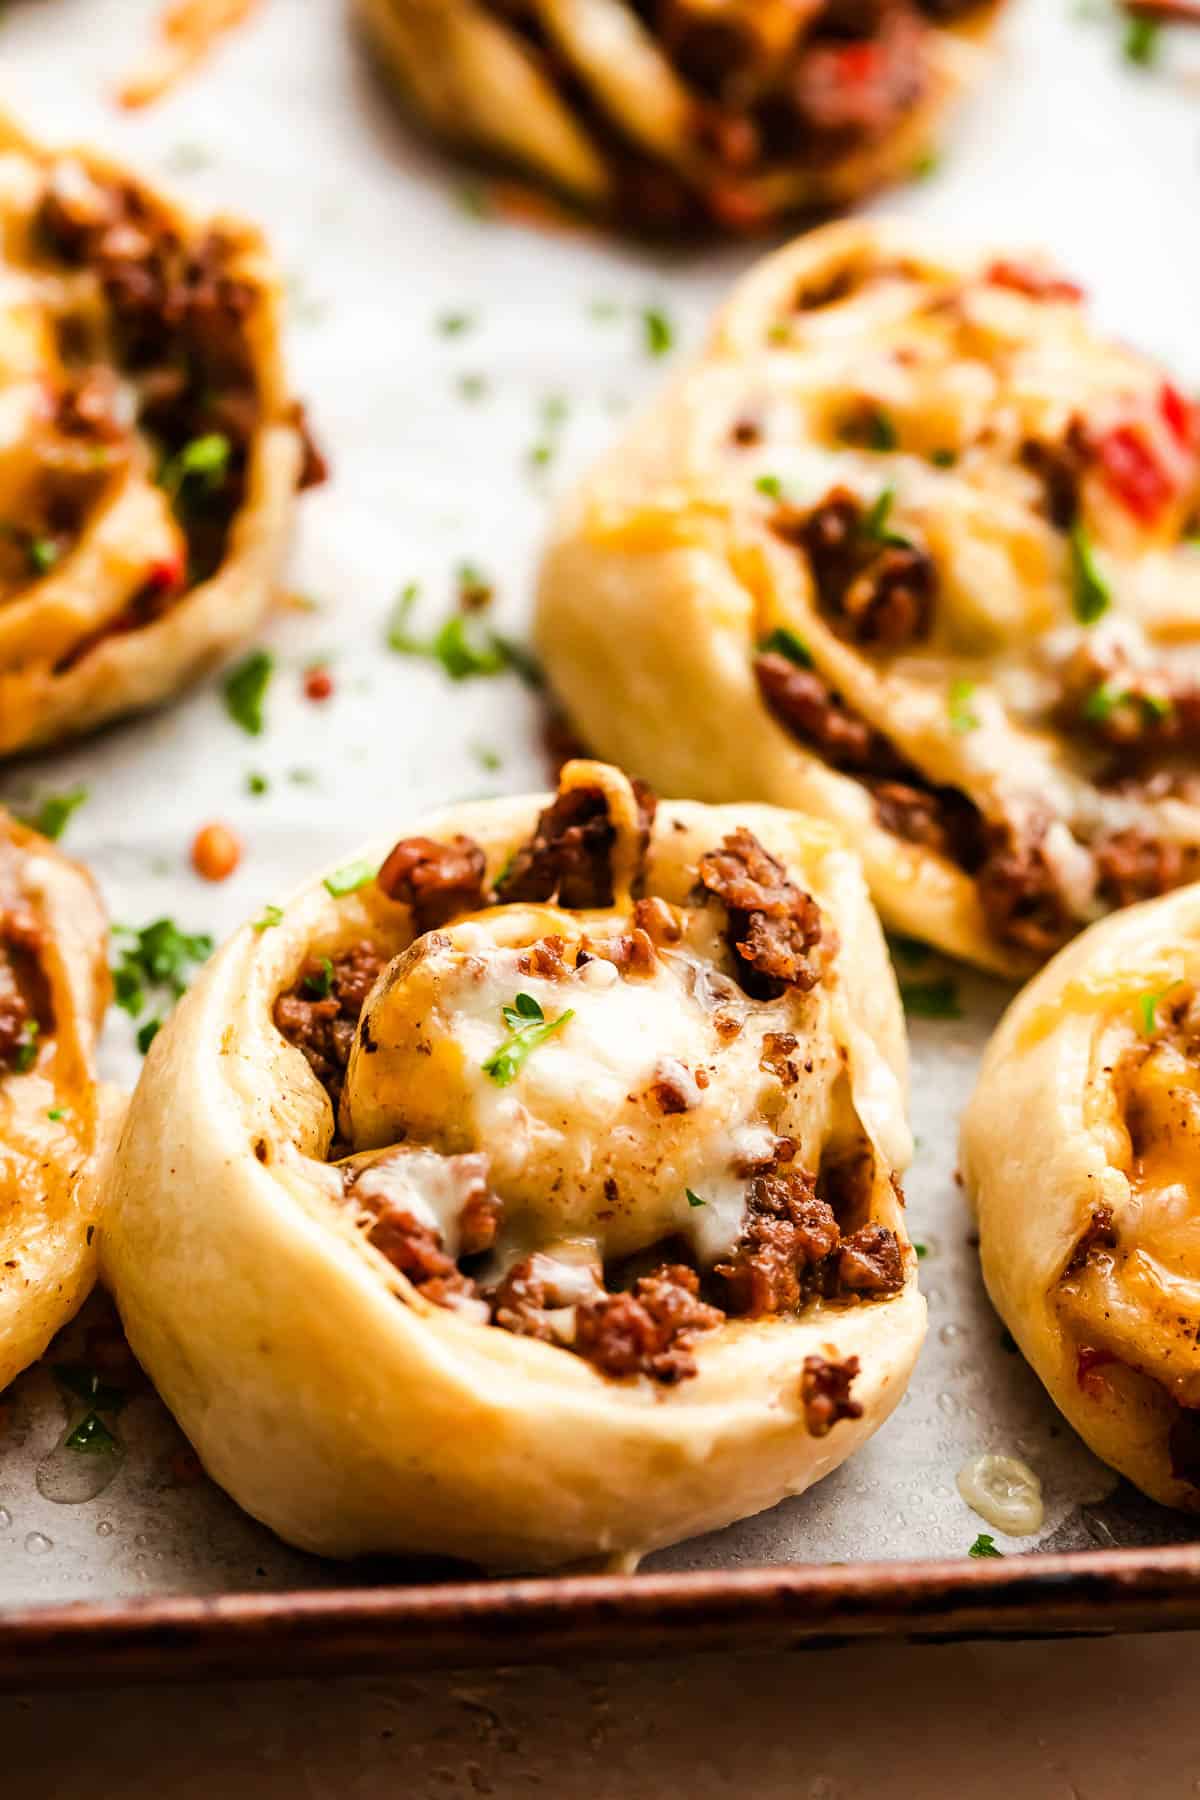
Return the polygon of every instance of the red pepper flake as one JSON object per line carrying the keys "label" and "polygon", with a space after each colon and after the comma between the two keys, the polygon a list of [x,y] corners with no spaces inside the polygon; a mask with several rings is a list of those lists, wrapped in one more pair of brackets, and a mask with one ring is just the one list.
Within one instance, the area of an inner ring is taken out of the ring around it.
{"label": "red pepper flake", "polygon": [[332,696],[335,690],[334,679],[329,669],[323,665],[315,665],[305,673],[304,692],[307,699],[313,702],[324,702]]}
{"label": "red pepper flake", "polygon": [[1193,447],[1196,434],[1196,416],[1192,405],[1171,382],[1167,381],[1162,384],[1159,397],[1159,410],[1173,437],[1184,448]]}
{"label": "red pepper flake", "polygon": [[198,830],[192,846],[191,858],[194,869],[204,880],[221,883],[234,873],[241,859],[242,849],[239,839],[227,826],[214,821]]}
{"label": "red pepper flake", "polygon": [[1141,523],[1152,524],[1176,495],[1177,485],[1147,442],[1140,427],[1132,424],[1125,424],[1113,428],[1095,441],[1095,454],[1107,484],[1117,498]]}
{"label": "red pepper flake", "polygon": [[147,577],[147,586],[154,595],[168,595],[177,592],[183,585],[186,573],[186,557],[182,548],[169,557],[156,560],[150,567]]}
{"label": "red pepper flake", "polygon": [[874,42],[851,43],[836,52],[834,61],[838,77],[849,85],[862,85],[873,79],[880,70],[880,47]]}
{"label": "red pepper flake", "polygon": [[1110,1352],[1097,1348],[1084,1346],[1077,1352],[1076,1375],[1078,1385],[1085,1392],[1094,1397],[1102,1397],[1107,1391],[1107,1383],[1095,1372],[1107,1365],[1114,1364],[1118,1359]]}
{"label": "red pepper flake", "polygon": [[1085,289],[1074,281],[1036,268],[1030,265],[1002,259],[992,262],[985,274],[985,280],[991,285],[1008,289],[1038,300],[1054,300],[1078,304],[1086,298]]}

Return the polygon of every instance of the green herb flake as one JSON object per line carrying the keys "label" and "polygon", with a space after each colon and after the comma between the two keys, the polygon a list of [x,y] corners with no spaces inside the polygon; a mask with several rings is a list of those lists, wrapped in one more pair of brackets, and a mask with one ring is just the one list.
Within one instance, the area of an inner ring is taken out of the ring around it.
{"label": "green herb flake", "polygon": [[509,1086],[515,1081],[529,1055],[550,1037],[564,1027],[574,1015],[573,1009],[568,1009],[553,1020],[546,1020],[542,1007],[534,997],[524,992],[517,995],[514,1004],[501,1007],[502,1017],[509,1034],[480,1067],[500,1087]]}
{"label": "green herb flake", "polygon": [[1081,524],[1076,524],[1071,533],[1070,542],[1070,557],[1073,611],[1080,624],[1090,625],[1102,618],[1112,605],[1111,591],[1097,565],[1094,548],[1090,536]]}
{"label": "green herb flake", "polygon": [[911,178],[918,181],[928,180],[941,168],[942,156],[937,150],[930,149],[918,156],[911,167]]}
{"label": "green herb flake", "polygon": [[919,940],[899,934],[888,934],[888,943],[893,956],[911,964],[925,962],[930,954],[929,947]]}
{"label": "green herb flake", "polygon": [[491,197],[486,187],[477,181],[461,184],[457,192],[457,203],[461,211],[468,216],[478,219],[483,219],[491,216],[492,210]]}
{"label": "green herb flake", "polygon": [[953,978],[945,977],[926,983],[901,984],[901,998],[906,1011],[913,1017],[948,1020],[963,1017],[956,986]]}
{"label": "green herb flake", "polygon": [[508,666],[506,656],[491,632],[481,638],[473,637],[465,615],[455,612],[443,623],[430,642],[427,653],[437,662],[452,681],[460,681],[476,677],[489,677],[503,672]]}
{"label": "green herb flake", "polygon": [[173,500],[180,496],[187,482],[195,481],[210,489],[218,488],[226,477],[232,452],[231,440],[224,434],[213,432],[192,439],[164,463],[159,478],[159,483]]}
{"label": "green herb flake", "polygon": [[708,1203],[689,1188],[685,1188],[685,1193],[689,1207],[694,1209],[703,1207]]}
{"label": "green herb flake", "polygon": [[958,459],[958,453],[952,449],[946,448],[937,448],[931,453],[930,460],[934,466],[944,469],[954,467]]}
{"label": "green herb flake", "polygon": [[89,1412],[64,1439],[64,1448],[78,1453],[92,1455],[114,1455],[121,1449],[118,1440],[95,1412]]}
{"label": "green herb flake", "polygon": [[252,796],[258,797],[267,793],[269,789],[269,779],[264,775],[257,772],[248,772],[245,783],[246,791]]}
{"label": "green herb flake", "polygon": [[964,735],[978,729],[981,721],[972,704],[976,691],[976,684],[969,679],[959,677],[951,682],[948,695],[948,709],[951,728],[955,734]]}
{"label": "green herb flake", "polygon": [[450,311],[440,314],[436,321],[436,329],[439,335],[449,337],[462,336],[473,328],[476,322],[474,317],[471,313]]}
{"label": "green herb flake", "polygon": [[924,1260],[928,1254],[928,1248],[924,1243],[917,1241],[912,1245],[918,1260]]}
{"label": "green herb flake", "polygon": [[62,1122],[66,1117],[66,1109],[60,1106],[56,1106],[48,1109],[47,1118],[52,1122]]}
{"label": "green herb flake", "polygon": [[672,350],[675,340],[674,325],[664,310],[657,306],[646,306],[641,313],[644,346],[647,354],[656,358],[664,356]]}
{"label": "green herb flake", "polygon": [[767,473],[758,477],[755,482],[756,491],[765,497],[780,503],[784,497],[783,484],[779,476]]}
{"label": "green herb flake", "polygon": [[890,485],[882,490],[863,519],[860,529],[863,538],[887,547],[912,549],[911,539],[889,528],[896,497],[895,487]]}
{"label": "green herb flake", "polygon": [[27,1019],[22,1028],[21,1038],[15,1052],[14,1067],[18,1073],[30,1072],[36,1062],[40,1035],[40,1027],[37,1019]]}
{"label": "green herb flake", "polygon": [[251,651],[227,676],[223,685],[224,701],[229,717],[251,736],[261,735],[264,729],[264,705],[266,693],[274,670],[274,658],[265,649]]}
{"label": "green herb flake", "polygon": [[489,772],[495,772],[501,769],[503,765],[503,759],[500,753],[489,746],[481,744],[475,744],[470,747],[472,755],[477,763],[485,770]]}
{"label": "green herb flake", "polygon": [[45,536],[34,536],[29,543],[27,553],[29,562],[33,571],[39,574],[48,573],[60,560],[60,548],[53,538]]}
{"label": "green herb flake", "polygon": [[1004,1553],[996,1548],[992,1535],[980,1533],[968,1551],[969,1557],[977,1559],[1002,1558]]}
{"label": "green herb flake", "polygon": [[83,785],[63,792],[46,795],[40,802],[34,814],[22,815],[23,822],[48,839],[58,841],[63,835],[72,816],[88,799],[89,790]]}
{"label": "green herb flake", "polygon": [[489,383],[485,375],[470,372],[461,374],[457,379],[456,385],[459,396],[464,400],[473,404],[482,400],[489,392]]}
{"label": "green herb flake", "polygon": [[334,972],[332,960],[326,955],[319,957],[319,972],[304,977],[303,986],[304,992],[317,999],[328,999],[332,989]]}
{"label": "green herb flake", "polygon": [[[135,1020],[145,1011],[150,994],[171,1004],[185,993],[193,968],[206,960],[213,950],[213,938],[205,933],[183,933],[171,918],[160,918],[144,928],[114,926],[113,935],[119,942],[119,952],[112,970],[115,1003]],[[160,1020],[149,1021],[157,1027]]]}
{"label": "green herb flake", "polygon": [[1161,22],[1147,17],[1133,17],[1128,20],[1123,45],[1123,55],[1128,62],[1139,67],[1150,67],[1156,62],[1161,45]]}
{"label": "green herb flake", "polygon": [[612,322],[620,318],[624,309],[619,301],[608,297],[598,297],[589,301],[587,309],[589,317],[594,321],[600,323]]}
{"label": "green herb flake", "polygon": [[273,904],[268,904],[264,908],[260,917],[252,922],[252,929],[257,933],[276,927],[281,923],[284,915],[281,908]]}
{"label": "green herb flake", "polygon": [[341,867],[325,878],[323,885],[333,898],[340,898],[356,892],[373,880],[378,871],[377,865],[365,860],[357,860]]}
{"label": "green herb flake", "polygon": [[143,1056],[147,1054],[155,1038],[158,1034],[162,1026],[162,1019],[153,1017],[141,1025],[136,1035],[136,1041],[138,1049]]}
{"label": "green herb flake", "polygon": [[758,648],[760,654],[779,654],[799,667],[808,668],[813,667],[813,658],[807,644],[790,628],[781,626],[773,629],[759,641]]}
{"label": "green herb flake", "polygon": [[875,409],[870,415],[866,427],[866,447],[873,451],[881,453],[893,452],[899,448],[899,437],[893,422],[885,413]]}

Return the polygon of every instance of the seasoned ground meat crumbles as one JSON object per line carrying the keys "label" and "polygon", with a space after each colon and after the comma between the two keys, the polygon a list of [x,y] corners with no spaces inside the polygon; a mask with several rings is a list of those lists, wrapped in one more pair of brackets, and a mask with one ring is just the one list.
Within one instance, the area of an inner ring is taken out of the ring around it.
{"label": "seasoned ground meat crumbles", "polygon": [[703,856],[699,871],[701,886],[727,907],[729,939],[737,967],[737,978],[747,993],[760,998],[775,998],[791,986],[807,993],[822,979],[823,965],[814,953],[823,945],[827,955],[837,950],[834,934],[825,927],[817,902],[791,882],[783,865],[744,827],[725,838],[719,850]]}
{"label": "seasoned ground meat crumbles", "polygon": [[[539,817],[531,840],[518,851],[496,882],[496,898],[500,903],[554,901],[568,910],[590,910],[613,905],[611,860],[616,834],[609,817],[607,797],[601,788],[578,787],[561,791]],[[651,791],[641,782],[633,782],[641,823],[643,856],[649,840],[657,803]]]}
{"label": "seasoned ground meat crumbles", "polygon": [[665,1385],[673,1385],[697,1373],[692,1347],[695,1337],[724,1323],[724,1313],[699,1299],[699,1277],[685,1265],[664,1265],[655,1273],[637,1280],[631,1293],[610,1293],[577,1307],[575,1349],[604,1374],[617,1378],[644,1374]]}
{"label": "seasoned ground meat crumbles", "polygon": [[364,940],[332,959],[312,957],[305,964],[294,987],[275,1001],[274,1023],[284,1038],[302,1052],[319,1081],[324,1085],[336,1112],[357,1025],[365,1000],[387,958],[372,944]]}
{"label": "seasoned ground meat crumbles", "polygon": [[853,1356],[843,1363],[837,1363],[816,1355],[806,1357],[801,1378],[801,1398],[809,1434],[817,1439],[826,1436],[838,1422],[844,1419],[853,1420],[862,1418],[863,1408],[850,1397],[851,1386],[860,1371],[859,1359]]}
{"label": "seasoned ground meat crumbles", "polygon": [[904,1282],[903,1253],[894,1232],[870,1221],[844,1237],[831,1204],[817,1195],[817,1179],[803,1170],[757,1177],[750,1185],[743,1233],[731,1257],[714,1268],[728,1312],[734,1316],[765,1317],[796,1309],[808,1292],[817,1291],[833,1299],[850,1295],[880,1297],[898,1292]]}
{"label": "seasoned ground meat crumbles", "polygon": [[376,877],[379,888],[390,898],[412,908],[415,931],[419,934],[446,923],[460,914],[478,909],[485,904],[486,863],[483,851],[469,836],[457,835],[447,844],[419,836],[397,842]]}
{"label": "seasoned ground meat crumbles", "polygon": [[839,486],[809,513],[788,505],[776,509],[770,522],[774,533],[806,554],[821,610],[839,633],[857,644],[895,652],[927,637],[932,625],[938,573],[930,556],[916,545],[890,538],[873,526],[858,496]]}

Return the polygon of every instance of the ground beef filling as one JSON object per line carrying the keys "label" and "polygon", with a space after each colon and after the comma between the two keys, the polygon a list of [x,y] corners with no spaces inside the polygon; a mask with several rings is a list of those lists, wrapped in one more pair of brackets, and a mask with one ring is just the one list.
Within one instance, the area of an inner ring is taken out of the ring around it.
{"label": "ground beef filling", "polygon": [[727,936],[734,955],[737,977],[744,990],[755,998],[776,998],[790,986],[807,993],[822,979],[823,965],[819,951],[831,956],[836,950],[836,936],[824,921],[816,901],[791,882],[783,865],[744,827],[724,838],[721,848],[702,857],[699,872],[701,887],[724,905],[728,916]]}
{"label": "ground beef filling", "polygon": [[419,836],[396,843],[376,877],[378,886],[390,898],[412,908],[415,930],[419,934],[444,924],[463,913],[479,909],[485,904],[486,859],[481,848],[466,835],[457,835],[447,844]]}
{"label": "ground beef filling", "polygon": [[[663,1261],[622,1287],[606,1288],[597,1267],[564,1264],[538,1252],[513,1265],[491,1288],[470,1271],[471,1260],[494,1247],[503,1207],[488,1185],[485,1155],[474,1153],[453,1158],[467,1195],[458,1221],[459,1257],[447,1254],[440,1234],[405,1209],[359,1191],[364,1169],[350,1174],[345,1188],[368,1216],[367,1238],[428,1301],[573,1352],[613,1380],[644,1376],[663,1385],[675,1385],[696,1375],[695,1341],[732,1317],[764,1318],[795,1311],[810,1297],[865,1302],[894,1295],[904,1284],[903,1253],[894,1232],[871,1221],[844,1236],[831,1207],[817,1196],[815,1179],[803,1173],[758,1178],[750,1185],[745,1232],[729,1262],[717,1265],[707,1280],[684,1261]],[[860,1416],[847,1397],[855,1367],[825,1363],[813,1358],[803,1401],[813,1435],[822,1435],[840,1419]]]}
{"label": "ground beef filling", "polygon": [[750,1184],[743,1234],[729,1259],[716,1265],[714,1273],[721,1284],[727,1311],[736,1316],[762,1317],[795,1310],[810,1294],[819,1293],[830,1299],[857,1296],[885,1297],[899,1291],[904,1281],[903,1254],[895,1233],[871,1221],[844,1236],[832,1206],[818,1195],[815,1177],[804,1171],[760,1176]]}
{"label": "ground beef filling", "polygon": [[884,529],[873,524],[857,495],[842,487],[833,489],[817,507],[807,512],[791,506],[778,507],[770,519],[773,533],[806,555],[821,611],[839,634],[859,645],[894,652],[927,638],[932,626],[938,574],[932,558],[916,545],[888,535]]}
{"label": "ground beef filling", "polygon": [[860,1371],[859,1359],[853,1356],[840,1364],[816,1355],[806,1357],[801,1378],[801,1398],[809,1434],[815,1438],[825,1437],[840,1420],[855,1420],[862,1417],[864,1408],[850,1397],[851,1386]]}
{"label": "ground beef filling", "polygon": [[792,0],[764,0],[760,8],[726,8],[684,0],[629,0],[630,8],[658,41],[695,96],[691,134],[710,172],[701,184],[653,158],[629,139],[544,28],[532,0],[484,0],[488,8],[523,37],[565,99],[606,150],[620,191],[619,209],[631,223],[652,229],[714,220],[732,229],[760,227],[770,215],[747,184],[787,161],[834,164],[884,141],[902,126],[928,93],[928,27],[956,20],[981,6],[983,0],[827,0],[798,5]]}
{"label": "ground beef filling", "polygon": [[327,1092],[336,1113],[362,1008],[378,974],[389,959],[373,944],[364,940],[334,958],[310,957],[305,963],[293,988],[276,999],[273,1021],[283,1037],[302,1053]]}
{"label": "ground beef filling", "polygon": [[[613,905],[612,854],[617,835],[609,816],[607,797],[602,789],[581,787],[562,790],[539,817],[531,840],[518,850],[495,884],[496,901],[538,903],[553,901],[570,911],[604,908]],[[654,819],[657,802],[650,789],[634,781],[641,831],[641,850],[644,857]]]}
{"label": "ground beef filling", "polygon": [[50,993],[40,960],[45,948],[43,933],[31,911],[22,905],[14,905],[0,920],[0,1073],[22,1072],[33,1064],[40,1041],[54,1028]]}
{"label": "ground beef filling", "polygon": [[[95,430],[96,396],[86,386],[114,361],[137,396],[137,426],[156,444],[166,470],[190,442],[212,435],[225,439],[228,454],[207,466],[201,478],[179,480],[172,500],[188,540],[188,569],[176,585],[199,582],[214,573],[226,556],[229,529],[245,498],[247,451],[262,409],[249,345],[259,296],[253,286],[232,272],[240,250],[219,227],[186,241],[163,209],[134,184],[93,178],[75,162],[65,161],[50,171],[36,220],[41,245],[53,261],[93,273],[107,305],[109,330],[101,337],[91,316],[69,316],[60,323],[60,353],[85,391],[79,418]],[[305,445],[301,484],[322,480],[325,470],[297,408],[296,423]]]}

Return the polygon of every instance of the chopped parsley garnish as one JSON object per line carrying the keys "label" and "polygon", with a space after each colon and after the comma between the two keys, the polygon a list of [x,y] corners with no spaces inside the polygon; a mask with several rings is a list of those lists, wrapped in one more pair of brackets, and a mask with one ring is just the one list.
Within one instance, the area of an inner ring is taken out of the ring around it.
{"label": "chopped parsley garnish", "polygon": [[136,1035],[137,1047],[143,1056],[147,1054],[150,1047],[162,1026],[162,1020],[157,1017],[152,1017],[141,1025]]}
{"label": "chopped parsley garnish", "polygon": [[84,1364],[56,1364],[50,1369],[55,1381],[60,1388],[85,1404],[91,1411],[118,1412],[126,1403],[128,1395],[125,1389],[104,1382],[98,1372]]}
{"label": "chopped parsley garnish", "polygon": [[900,993],[906,1012],[915,1017],[934,1019],[957,1019],[962,1017],[956,984],[952,978],[946,977],[926,983],[901,984]]}
{"label": "chopped parsley garnish", "polygon": [[1111,591],[1096,563],[1094,548],[1089,535],[1081,524],[1076,524],[1071,531],[1070,550],[1073,609],[1078,622],[1087,625],[1095,623],[1108,611],[1112,603]]}
{"label": "chopped parsley garnish", "polygon": [[641,311],[645,349],[651,357],[660,357],[669,353],[674,346],[675,336],[673,324],[664,310],[657,306],[647,306]]}
{"label": "chopped parsley garnish", "polygon": [[488,772],[497,772],[503,765],[503,759],[500,753],[491,747],[480,744],[473,744],[471,748],[471,752],[477,763]]}
{"label": "chopped parsley garnish", "polygon": [[159,482],[173,500],[178,498],[189,480],[198,481],[211,490],[221,485],[227,474],[232,450],[231,440],[224,433],[209,433],[191,440],[165,462],[160,473]]}
{"label": "chopped parsley garnish", "polygon": [[977,1559],[1002,1558],[1004,1553],[997,1549],[992,1535],[980,1533],[968,1551],[969,1557]]}
{"label": "chopped parsley garnish", "polygon": [[90,1412],[73,1428],[64,1441],[64,1447],[75,1452],[92,1455],[113,1455],[121,1448],[118,1441],[96,1412]]}
{"label": "chopped parsley garnish", "polygon": [[931,454],[930,461],[938,468],[949,468],[955,466],[958,459],[957,451],[947,448],[937,448]]}
{"label": "chopped parsley garnish", "polygon": [[1082,716],[1087,723],[1105,724],[1120,707],[1132,704],[1140,706],[1148,723],[1160,722],[1171,717],[1174,710],[1173,702],[1166,696],[1137,692],[1112,682],[1105,682],[1092,691],[1083,705]]}
{"label": "chopped parsley garnish", "polygon": [[54,539],[46,536],[35,536],[29,542],[27,554],[32,569],[39,574],[45,574],[55,566],[60,558],[60,549]]}
{"label": "chopped parsley garnish", "polygon": [[459,188],[457,198],[460,209],[469,216],[476,218],[490,217],[492,211],[491,198],[487,188],[477,182],[465,183]]}
{"label": "chopped parsley garnish", "polygon": [[52,1122],[62,1122],[66,1116],[66,1109],[60,1106],[56,1106],[48,1109],[47,1118]]}
{"label": "chopped parsley garnish", "polygon": [[29,1019],[22,1025],[21,1040],[17,1047],[14,1062],[14,1066],[17,1072],[24,1073],[32,1069],[37,1057],[40,1028],[37,1019]]}
{"label": "chopped parsley garnish", "polygon": [[259,918],[252,922],[252,928],[257,934],[281,924],[284,915],[281,908],[273,904],[267,904]]}
{"label": "chopped parsley garnish", "polygon": [[948,708],[951,728],[954,733],[963,735],[979,728],[980,720],[972,705],[977,685],[969,679],[960,677],[951,681],[948,697]]}
{"label": "chopped parsley garnish", "polygon": [[940,168],[942,159],[939,152],[931,149],[918,156],[911,168],[911,177],[915,180],[927,180]]}
{"label": "chopped parsley garnish", "polygon": [[318,999],[328,999],[332,989],[334,970],[332,961],[326,954],[319,958],[319,971],[304,978],[303,985],[304,992]]}
{"label": "chopped parsley garnish", "polygon": [[1158,1010],[1161,1003],[1181,982],[1175,981],[1159,991],[1144,993],[1138,997],[1137,1006],[1141,1034],[1146,1037],[1153,1036],[1158,1028]]}
{"label": "chopped parsley garnish", "polygon": [[812,668],[813,658],[807,645],[794,631],[786,627],[776,627],[759,641],[758,649],[761,654],[780,654],[799,667]]}
{"label": "chopped parsley garnish", "polygon": [[617,300],[606,297],[596,297],[588,303],[588,313],[590,318],[597,322],[610,322],[619,318],[623,310],[622,304]]}
{"label": "chopped parsley garnish", "polygon": [[39,804],[36,812],[21,815],[25,823],[45,837],[54,841],[60,840],[73,814],[88,800],[88,790],[84,785],[63,792],[46,795]]}
{"label": "chopped parsley garnish", "polygon": [[342,866],[325,879],[323,884],[332,897],[339,898],[354,893],[373,880],[378,871],[377,865],[361,859]]}
{"label": "chopped parsley garnish", "polygon": [[185,992],[194,967],[206,960],[213,950],[213,938],[207,933],[183,933],[171,918],[160,918],[144,928],[113,926],[113,936],[124,941],[112,970],[116,1004],[136,1020],[145,1010],[150,998],[176,1000]]}
{"label": "chopped parsley garnish", "polygon": [[441,336],[460,336],[472,329],[475,323],[474,315],[466,312],[451,312],[440,314],[436,322],[436,329]]}
{"label": "chopped parsley garnish", "polygon": [[500,1087],[511,1085],[516,1079],[529,1055],[555,1033],[564,1027],[574,1015],[573,1009],[567,1009],[554,1020],[546,1020],[542,1007],[531,994],[519,993],[513,1005],[502,1007],[502,1018],[510,1034],[481,1065],[483,1071]]}
{"label": "chopped parsley garnish", "polygon": [[918,1260],[924,1260],[928,1253],[927,1246],[922,1242],[916,1241],[913,1245],[914,1250]]}
{"label": "chopped parsley garnish", "polygon": [[776,501],[783,501],[783,483],[777,475],[768,473],[760,476],[756,479],[755,488],[761,495]]}
{"label": "chopped parsley garnish", "polygon": [[1127,61],[1137,66],[1148,67],[1156,61],[1161,43],[1161,22],[1147,17],[1133,17],[1128,21],[1122,50]]}
{"label": "chopped parsley garnish", "polygon": [[274,659],[268,651],[260,649],[251,652],[226,677],[223,687],[224,702],[229,716],[250,735],[261,735],[264,728],[264,704],[266,692],[274,670]]}
{"label": "chopped parsley garnish", "polygon": [[457,379],[457,390],[461,398],[474,404],[483,399],[489,390],[489,383],[484,375],[477,373],[463,373]]}
{"label": "chopped parsley garnish", "polygon": [[246,777],[246,789],[249,794],[256,797],[265,794],[269,788],[269,779],[264,775],[257,772],[249,772]]}
{"label": "chopped parsley garnish", "polygon": [[698,1195],[689,1188],[685,1188],[685,1192],[689,1207],[693,1209],[703,1207],[708,1203]]}
{"label": "chopped parsley garnish", "polygon": [[[459,611],[453,612],[430,638],[423,638],[411,630],[409,620],[420,591],[418,583],[410,583],[398,598],[389,617],[386,636],[387,645],[398,654],[425,657],[437,662],[452,681],[500,674],[511,669],[532,685],[540,685],[540,670],[529,653],[495,631],[470,623],[470,615]],[[470,604],[477,609],[490,599],[490,587],[469,564],[459,570],[459,597],[479,594],[487,597],[482,600],[473,599]]]}
{"label": "chopped parsley garnish", "polygon": [[878,408],[873,408],[862,417],[853,421],[847,434],[851,442],[861,442],[867,449],[880,453],[894,452],[899,446],[899,438],[895,427],[888,415]]}
{"label": "chopped parsley garnish", "polygon": [[882,490],[863,519],[861,527],[862,536],[885,546],[908,549],[912,547],[910,539],[890,529],[889,524],[896,497],[895,487],[889,486]]}

